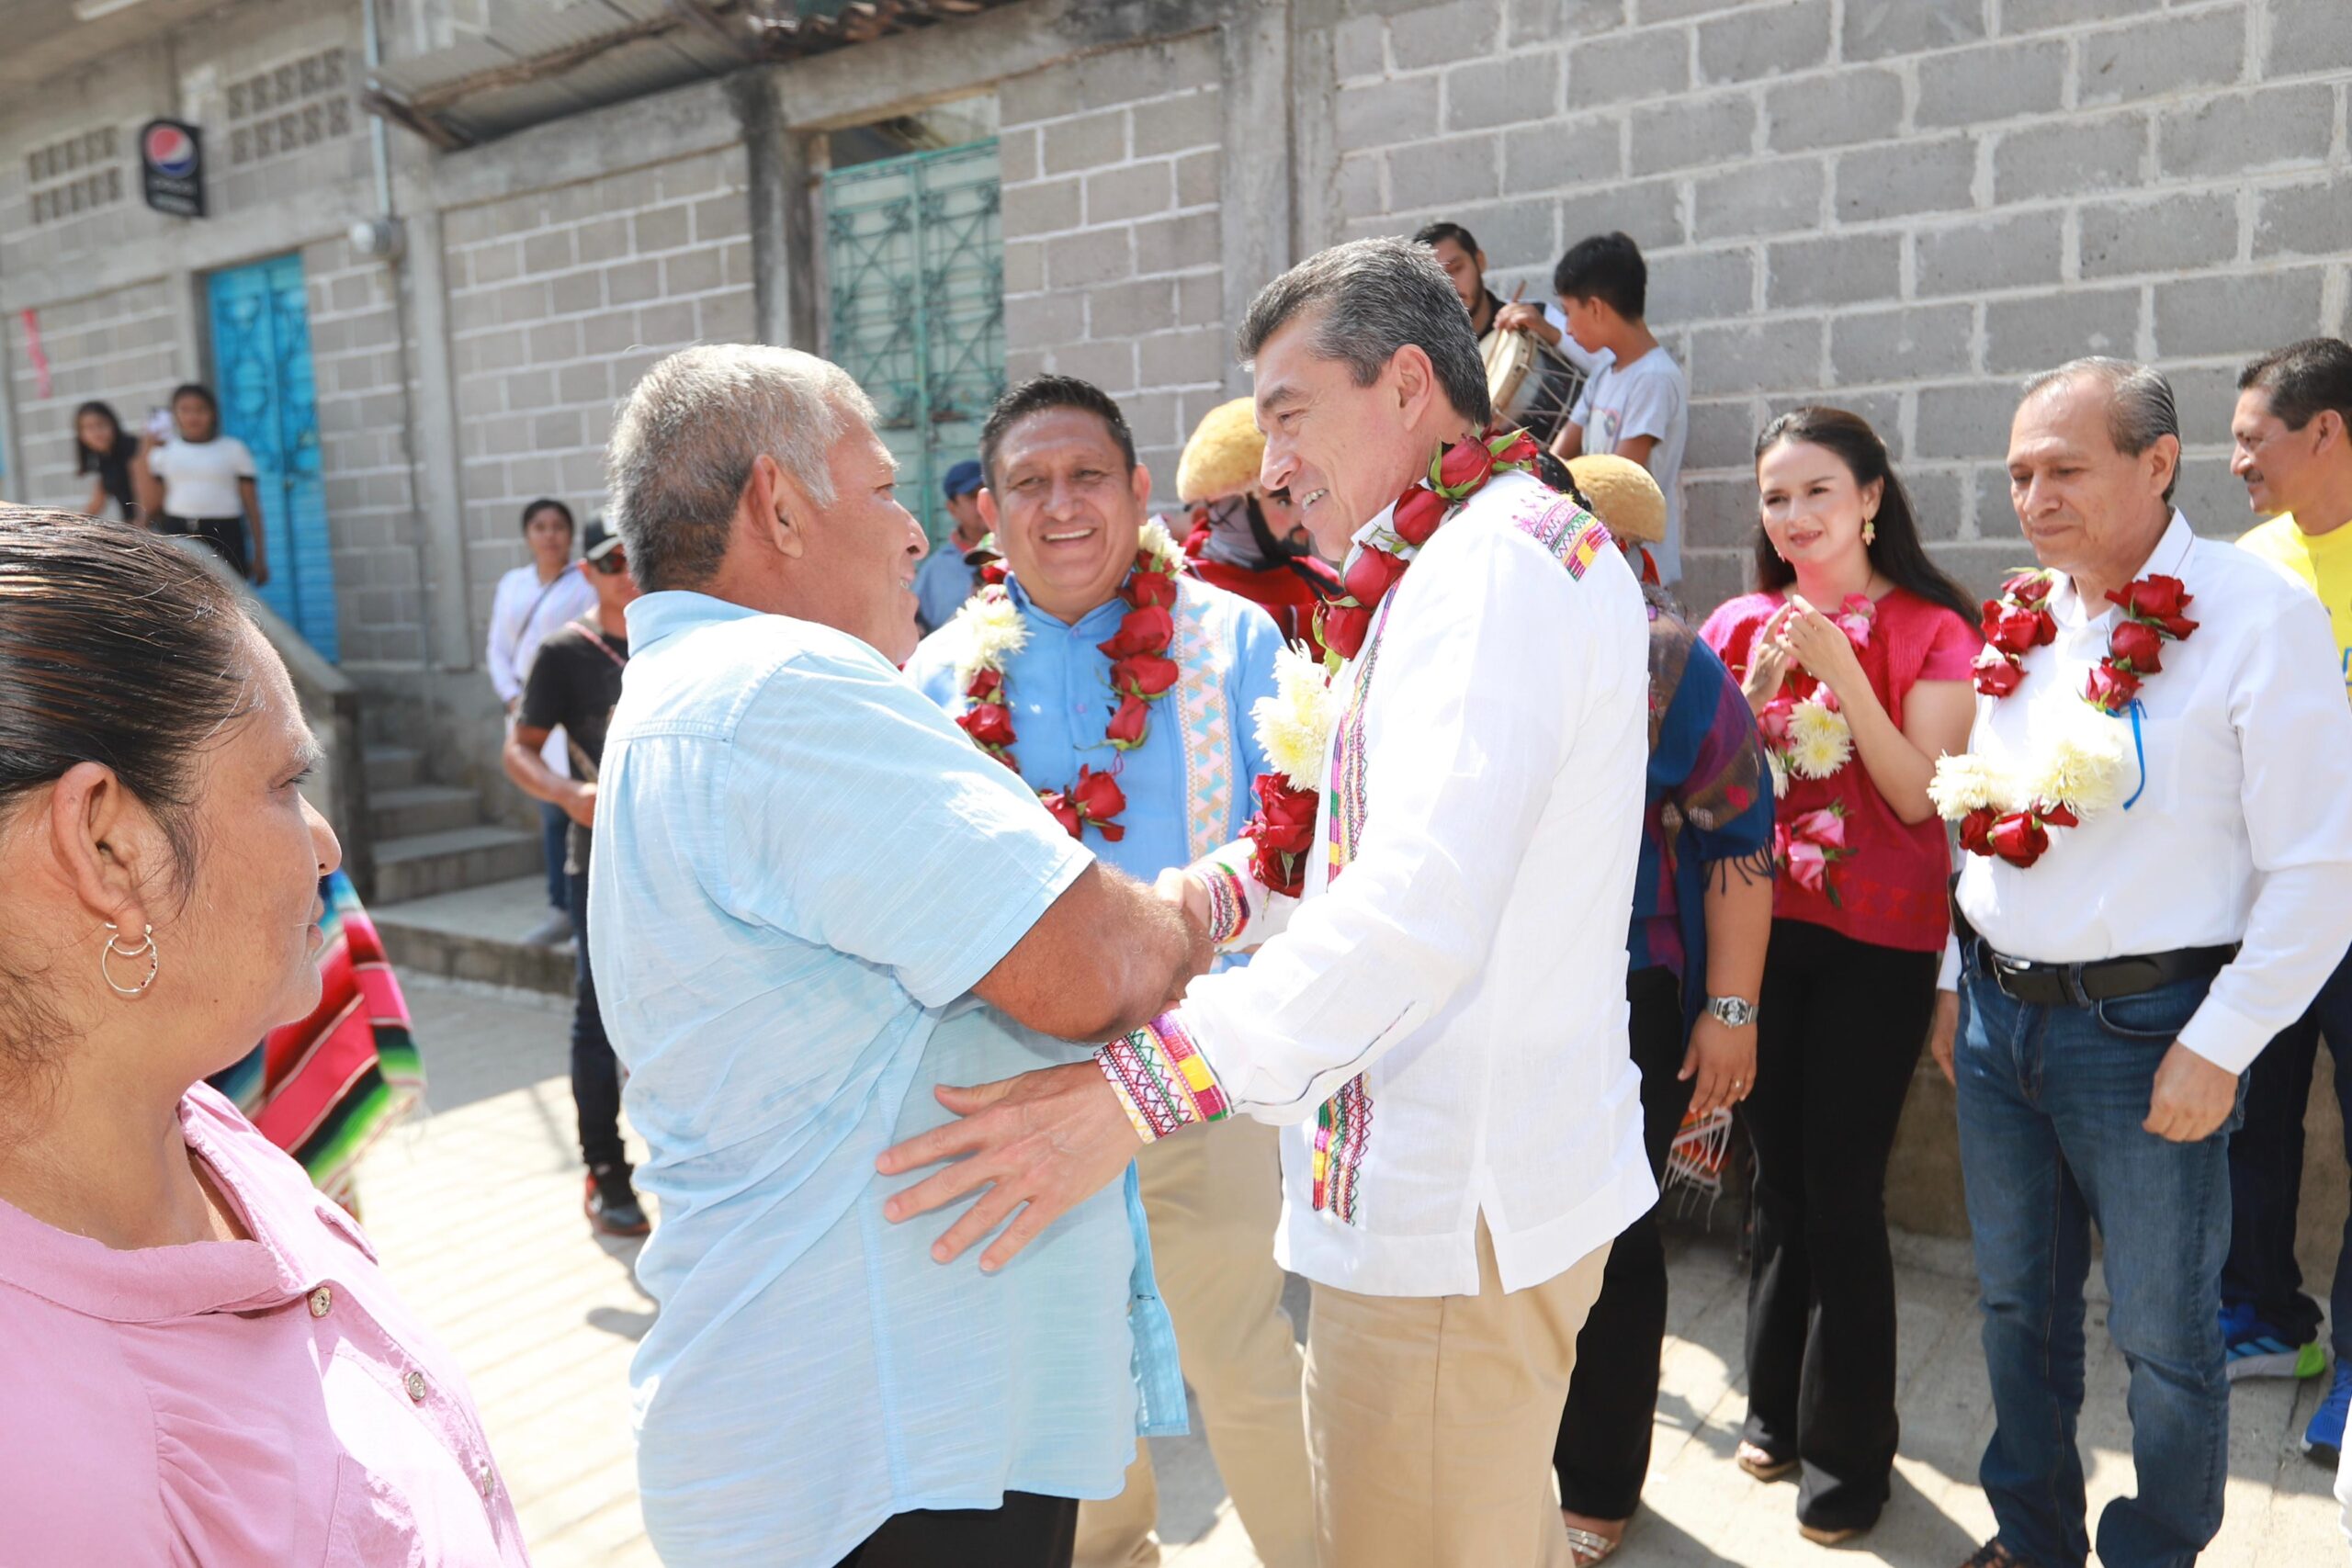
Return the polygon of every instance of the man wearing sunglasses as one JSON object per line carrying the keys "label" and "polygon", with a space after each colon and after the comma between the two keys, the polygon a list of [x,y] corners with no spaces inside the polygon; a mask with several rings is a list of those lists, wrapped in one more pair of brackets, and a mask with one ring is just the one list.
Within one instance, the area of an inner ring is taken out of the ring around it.
{"label": "man wearing sunglasses", "polygon": [[[647,1235],[650,1225],[635,1193],[619,1129],[619,1071],[599,1010],[589,954],[586,892],[599,773],[609,719],[619,699],[628,650],[625,609],[640,592],[629,571],[621,538],[600,518],[587,525],[579,570],[595,592],[595,608],[567,624],[540,644],[503,759],[506,773],[527,794],[558,806],[571,818],[566,869],[576,949],[576,1002],[571,1038],[571,1075],[581,1148],[586,1170],[583,1209],[593,1229],[606,1235]],[[558,727],[568,736],[571,777],[548,768],[538,750]]]}

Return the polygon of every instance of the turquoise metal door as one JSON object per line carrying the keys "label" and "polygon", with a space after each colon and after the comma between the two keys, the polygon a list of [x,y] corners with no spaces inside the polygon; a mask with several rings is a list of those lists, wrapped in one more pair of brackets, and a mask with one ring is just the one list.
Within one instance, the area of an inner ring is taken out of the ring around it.
{"label": "turquoise metal door", "polygon": [[337,621],[302,268],[300,255],[289,254],[209,276],[209,295],[215,382],[224,433],[243,441],[254,457],[271,579],[257,594],[328,660],[339,660]]}
{"label": "turquoise metal door", "polygon": [[979,428],[1004,387],[1002,254],[997,143],[991,140],[855,165],[826,175],[825,193],[831,356],[864,387],[877,407],[880,434],[899,462],[899,496],[938,542],[952,531],[939,490],[946,469],[961,458],[977,457]]}

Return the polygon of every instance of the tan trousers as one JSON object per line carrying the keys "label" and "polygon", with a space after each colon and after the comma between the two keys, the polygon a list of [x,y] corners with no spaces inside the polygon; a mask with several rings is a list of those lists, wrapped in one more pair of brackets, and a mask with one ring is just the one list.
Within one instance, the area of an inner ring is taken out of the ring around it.
{"label": "tan trousers", "polygon": [[[1279,1304],[1284,1278],[1272,1253],[1281,1201],[1278,1129],[1238,1116],[1148,1146],[1138,1157],[1159,1285],[1175,1325],[1183,1373],[1197,1397],[1209,1446],[1237,1513],[1265,1568],[1315,1568],[1314,1541],[1301,1398],[1302,1360],[1291,1319]],[[1081,1504],[1075,1557],[1076,1568],[1148,1568],[1161,1560],[1154,1535],[1159,1498],[1148,1454],[1140,1444],[1119,1498]]]}
{"label": "tan trousers", "polygon": [[1316,1284],[1310,1317],[1306,1381],[1309,1457],[1313,1471],[1317,1539],[1323,1568],[1566,1568],[1572,1562],[1551,1477],[1552,1457],[1575,1363],[1577,1338],[1600,1288],[1606,1245],[1546,1283],[1505,1295],[1483,1220],[1478,1228],[1479,1294],[1432,1298],[1370,1297]]}

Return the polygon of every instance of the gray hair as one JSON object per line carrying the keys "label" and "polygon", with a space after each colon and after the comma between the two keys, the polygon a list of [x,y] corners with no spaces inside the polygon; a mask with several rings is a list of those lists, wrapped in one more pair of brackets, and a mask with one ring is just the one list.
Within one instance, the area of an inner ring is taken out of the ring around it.
{"label": "gray hair", "polygon": [[[2021,401],[2079,378],[2095,381],[2107,391],[2109,433],[2115,448],[2125,456],[2138,457],[2165,435],[2179,441],[2179,424],[2174,390],[2166,378],[2152,367],[2111,356],[2097,355],[2077,358],[2034,377],[2026,382]],[[2162,499],[2170,502],[2178,479],[2178,457]]]}
{"label": "gray hair", "polygon": [[1429,247],[1403,239],[1373,237],[1329,247],[1290,269],[1256,294],[1237,335],[1239,358],[1250,362],[1277,331],[1306,311],[1317,310],[1307,346],[1315,356],[1346,363],[1356,386],[1372,385],[1402,345],[1418,344],[1429,355],[1439,385],[1456,412],[1484,427],[1495,418],[1482,355],[1466,310]]}
{"label": "gray hair", "polygon": [[771,455],[818,506],[834,500],[827,456],[853,417],[870,425],[876,414],[871,401],[847,373],[828,361],[790,348],[740,344],[695,346],[672,354],[648,371],[621,405],[608,448],[609,519],[624,540],[634,578],[646,591],[696,587],[716,573],[729,544],[734,514],[759,455]]}

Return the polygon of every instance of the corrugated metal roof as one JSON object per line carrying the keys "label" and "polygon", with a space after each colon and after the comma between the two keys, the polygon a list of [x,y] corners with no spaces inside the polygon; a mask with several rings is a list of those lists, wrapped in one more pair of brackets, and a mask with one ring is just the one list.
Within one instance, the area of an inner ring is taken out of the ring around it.
{"label": "corrugated metal roof", "polygon": [[[688,14],[694,0],[582,0],[560,9],[511,7],[493,28],[451,46],[383,64],[371,76],[381,105],[397,121],[448,142],[478,142],[566,115],[723,74],[762,59],[783,59],[851,46],[865,38],[925,27],[1010,0],[757,0],[748,10],[735,0],[714,0],[700,6],[714,27]],[[739,30],[740,48],[715,34]]]}

